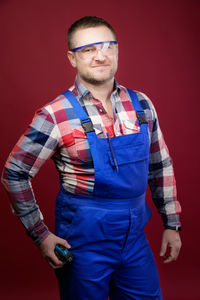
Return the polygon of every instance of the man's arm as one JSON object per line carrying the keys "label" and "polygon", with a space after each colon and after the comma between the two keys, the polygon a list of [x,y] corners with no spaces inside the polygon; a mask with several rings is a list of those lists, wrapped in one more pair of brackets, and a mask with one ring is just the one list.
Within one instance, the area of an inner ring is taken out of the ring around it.
{"label": "man's arm", "polygon": [[[149,126],[150,146],[149,169],[149,185],[151,190],[152,196],[154,203],[162,217],[165,229],[163,233],[160,254],[164,259],[165,264],[173,260],[177,259],[181,246],[180,234],[176,230],[166,229],[170,227],[175,229],[181,226],[179,216],[181,209],[180,205],[177,199],[176,183],[175,180],[173,167],[171,159],[160,128],[156,111],[153,105],[147,96],[143,94],[139,95],[142,107],[145,111],[148,120]],[[168,247],[170,248],[170,254],[166,255]]]}
{"label": "man's arm", "polygon": [[31,184],[31,180],[36,174],[45,161],[53,155],[58,143],[58,132],[51,116],[45,108],[37,112],[32,122],[28,127],[25,133],[20,138],[10,154],[3,170],[2,178],[2,182],[9,196],[14,214],[20,219],[26,229],[27,232],[35,242],[37,245],[50,234],[48,229],[44,223],[43,218],[35,199]]}
{"label": "man's arm", "polygon": [[20,138],[10,154],[3,170],[2,178],[2,182],[9,196],[13,212],[22,222],[28,234],[39,247],[41,254],[53,268],[61,267],[64,264],[55,256],[54,249],[56,244],[61,244],[70,249],[70,245],[65,240],[60,238],[49,232],[48,228],[43,221],[43,217],[37,204],[34,195],[31,184],[31,180],[36,174],[40,168],[55,152],[59,142],[60,134],[52,116],[45,108],[42,109],[37,111],[32,122],[29,126],[24,134]]}

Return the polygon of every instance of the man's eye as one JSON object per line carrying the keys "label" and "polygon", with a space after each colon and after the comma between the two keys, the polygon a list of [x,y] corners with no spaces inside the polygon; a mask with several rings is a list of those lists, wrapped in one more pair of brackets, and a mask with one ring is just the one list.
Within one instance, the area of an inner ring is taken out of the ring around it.
{"label": "man's eye", "polygon": [[114,43],[110,43],[108,47],[109,49],[110,47],[110,49],[114,47]]}
{"label": "man's eye", "polygon": [[89,53],[93,51],[93,48],[89,47],[88,47],[81,50],[85,53]]}

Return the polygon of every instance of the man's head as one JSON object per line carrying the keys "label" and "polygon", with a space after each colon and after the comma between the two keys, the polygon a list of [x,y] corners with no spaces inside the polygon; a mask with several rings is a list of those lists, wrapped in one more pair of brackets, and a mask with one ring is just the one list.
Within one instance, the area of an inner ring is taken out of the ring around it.
{"label": "man's head", "polygon": [[76,47],[75,46],[73,38],[76,31],[80,29],[93,28],[103,26],[107,27],[112,33],[113,35],[113,39],[116,40],[116,35],[114,30],[110,24],[108,22],[101,18],[94,16],[86,16],[82,18],[73,23],[68,30],[67,37],[69,51],[70,50]]}
{"label": "man's head", "polygon": [[79,79],[84,83],[89,83],[94,85],[107,83],[109,82],[113,82],[115,73],[116,73],[118,61],[118,47],[115,33],[112,27],[107,22],[100,18],[91,16],[87,16],[75,22],[70,28],[68,32],[68,47],[69,45],[68,57],[73,67],[77,69]]}

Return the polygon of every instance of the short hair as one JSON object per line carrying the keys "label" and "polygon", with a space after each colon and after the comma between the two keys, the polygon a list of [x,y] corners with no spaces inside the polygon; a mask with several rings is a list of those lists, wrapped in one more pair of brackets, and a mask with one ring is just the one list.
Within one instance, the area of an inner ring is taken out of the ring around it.
{"label": "short hair", "polygon": [[73,49],[73,44],[72,42],[74,33],[79,29],[82,28],[82,29],[87,28],[103,26],[105,26],[110,29],[113,34],[115,39],[116,39],[116,35],[114,30],[113,28],[108,22],[101,18],[94,16],[86,16],[76,21],[72,24],[68,30],[67,35],[67,39],[68,47],[70,50]]}

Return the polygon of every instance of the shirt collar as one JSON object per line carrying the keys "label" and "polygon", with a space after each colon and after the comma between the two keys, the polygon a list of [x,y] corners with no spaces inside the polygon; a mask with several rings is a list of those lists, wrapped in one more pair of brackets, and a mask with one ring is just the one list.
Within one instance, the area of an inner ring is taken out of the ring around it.
{"label": "shirt collar", "polygon": [[87,94],[90,94],[90,91],[82,84],[78,78],[77,74],[74,82],[74,84],[75,88],[78,94],[80,100],[84,98]]}
{"label": "shirt collar", "polygon": [[[82,84],[78,78],[77,74],[74,82],[74,84],[75,88],[78,94],[79,101],[83,101],[83,98],[85,98],[87,94],[88,95],[92,96],[89,90]],[[121,92],[121,88],[116,79],[114,79],[114,88],[113,92],[118,93],[119,93],[119,96]]]}

